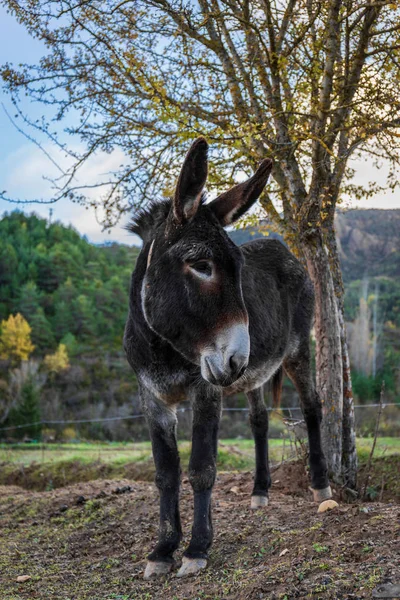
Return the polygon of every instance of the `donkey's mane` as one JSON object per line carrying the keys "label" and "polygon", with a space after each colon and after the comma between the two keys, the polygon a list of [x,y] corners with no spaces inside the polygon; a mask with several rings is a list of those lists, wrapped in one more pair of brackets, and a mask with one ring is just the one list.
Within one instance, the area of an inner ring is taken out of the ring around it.
{"label": "donkey's mane", "polygon": [[164,200],[153,201],[145,207],[140,208],[132,218],[126,227],[127,230],[138,235],[144,242],[150,241],[151,238],[154,231],[160,224],[166,220],[170,211],[172,200],[168,199]]}
{"label": "donkey's mane", "polygon": [[[165,200],[156,200],[151,202],[146,206],[139,209],[134,215],[128,224],[125,228],[129,231],[138,235],[145,243],[153,239],[155,230],[167,219],[172,205],[172,199],[167,199]],[[201,199],[201,205],[206,201],[206,194],[203,192]]]}

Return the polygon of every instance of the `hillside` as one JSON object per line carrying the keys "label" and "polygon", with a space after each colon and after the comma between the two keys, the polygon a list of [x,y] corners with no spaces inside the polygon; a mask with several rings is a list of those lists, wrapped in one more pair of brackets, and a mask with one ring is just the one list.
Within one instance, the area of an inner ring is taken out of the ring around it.
{"label": "hillside", "polygon": [[126,317],[130,277],[139,249],[117,244],[97,246],[91,244],[71,227],[66,227],[57,222],[49,225],[47,221],[33,215],[27,216],[18,211],[5,215],[0,222],[0,320],[7,318],[9,314],[21,313],[32,327],[32,338],[37,356],[55,348],[59,342],[67,340],[72,349],[74,345],[83,349],[97,348],[101,346],[120,349],[123,329]]}
{"label": "hillside", "polygon": [[[346,282],[361,279],[366,276],[370,277],[379,276],[400,277],[400,209],[390,210],[368,209],[355,209],[347,211],[339,211],[336,216],[335,223],[339,251],[343,275]],[[238,245],[263,236],[255,227],[230,232],[231,237]],[[282,240],[278,234],[271,232],[270,236]]]}
{"label": "hillside", "polygon": [[343,274],[345,281],[350,281],[367,276],[372,277],[379,276],[400,277],[400,210],[388,210],[371,209],[367,210],[350,210],[346,212],[338,212],[335,223]]}
{"label": "hillside", "polygon": [[[139,249],[115,243],[101,246],[91,244],[73,229],[56,222],[49,225],[45,219],[15,211],[0,219],[0,321],[19,311],[32,326],[32,337],[37,357],[55,348],[60,341],[68,342],[71,352],[98,350],[99,346],[109,350],[121,350],[122,335],[127,312],[129,281]],[[352,322],[356,317],[361,296],[379,294],[379,318],[400,329],[400,210],[381,210],[371,209],[339,212],[336,219],[339,251],[346,288],[346,319]],[[261,236],[257,228],[230,231],[231,238],[239,244]],[[280,237],[271,232],[271,237]]]}
{"label": "hillside", "polygon": [[[35,422],[39,420],[82,419],[88,421],[78,426],[59,425],[45,428],[42,433],[47,440],[96,439],[121,440],[146,439],[147,433],[140,420],[113,421],[114,415],[131,416],[141,412],[135,377],[127,362],[122,349],[122,338],[127,311],[130,278],[139,249],[118,244],[98,246],[92,245],[72,228],[14,211],[0,219],[0,321],[20,311],[32,328],[34,375],[36,401],[30,395],[25,405],[22,399],[23,386],[31,381],[29,373],[11,368],[7,361],[0,361],[0,409],[2,398],[14,398],[12,411],[6,418],[0,414],[4,426]],[[399,387],[398,366],[400,355],[400,293],[398,240],[395,235],[400,211],[351,211],[339,215],[338,228],[343,268],[346,275],[346,316],[351,325],[350,350],[360,348],[359,340],[367,340],[366,356],[370,365],[372,359],[378,370],[372,375],[370,366],[365,372],[352,372],[357,401],[376,401],[383,376],[386,382],[387,397],[397,397]],[[43,366],[44,355],[55,350],[61,341],[67,346],[70,368],[49,376]],[[224,416],[221,427],[227,437],[248,434],[246,422],[240,414],[230,413],[230,417]],[[242,243],[261,234],[256,230],[239,230],[230,233],[236,242]],[[286,381],[283,405],[292,406],[297,400],[293,390]],[[230,406],[246,406],[245,397],[235,397],[228,401]],[[364,322],[359,319],[360,297],[367,303]],[[19,430],[13,434],[35,438],[37,430]],[[373,343],[373,323],[377,324],[379,336],[378,344]],[[15,389],[17,373],[23,385],[15,396]],[[180,424],[188,432],[190,416]],[[110,421],[98,424],[95,420],[112,417]],[[371,359],[371,348],[376,348],[376,357]]]}

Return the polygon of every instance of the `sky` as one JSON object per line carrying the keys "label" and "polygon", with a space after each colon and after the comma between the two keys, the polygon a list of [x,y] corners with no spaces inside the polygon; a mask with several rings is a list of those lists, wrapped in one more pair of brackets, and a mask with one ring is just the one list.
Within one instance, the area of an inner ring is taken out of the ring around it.
{"label": "sky", "polygon": [[[50,183],[45,179],[56,175],[57,171],[40,149],[31,142],[10,122],[7,112],[13,117],[15,112],[9,97],[0,87],[0,190],[6,190],[9,197],[26,199],[51,197]],[[67,225],[71,224],[92,242],[97,243],[116,241],[127,244],[136,244],[140,241],[123,229],[129,217],[124,217],[117,225],[108,232],[104,231],[99,221],[100,215],[96,215],[93,209],[86,209],[65,199],[50,205],[42,205],[35,203],[18,206],[0,199],[0,215],[18,208],[28,213],[33,212],[43,217],[49,218],[49,209],[52,208],[52,219],[60,221]],[[30,37],[26,30],[0,6],[0,65],[7,62],[16,64],[24,62],[32,63],[40,59],[43,54],[44,47],[41,42]],[[110,155],[100,154],[83,168],[79,176],[79,182],[86,184],[94,183],[102,175],[121,163],[123,159],[122,153],[117,151]],[[375,208],[400,208],[400,191],[393,194],[385,192],[370,199],[355,202],[347,201],[346,207]],[[372,180],[384,183],[386,170],[384,165],[379,171],[373,166],[372,161],[354,162],[350,165],[356,169],[355,183]],[[31,103],[27,98],[23,103],[24,110],[33,118],[46,116],[46,109],[43,105]],[[45,149],[64,166],[66,159],[45,140],[41,139]],[[78,147],[79,141],[75,140],[74,144]]]}

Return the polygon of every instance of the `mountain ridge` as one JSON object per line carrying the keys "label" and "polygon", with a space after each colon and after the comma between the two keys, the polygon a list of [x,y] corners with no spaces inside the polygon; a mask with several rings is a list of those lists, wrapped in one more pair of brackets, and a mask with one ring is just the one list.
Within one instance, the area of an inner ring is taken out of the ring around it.
{"label": "mountain ridge", "polygon": [[[339,210],[336,215],[335,222],[338,248],[344,280],[348,282],[368,277],[400,277],[400,209],[352,209],[344,211]],[[256,226],[248,229],[235,230],[229,233],[231,237],[238,245],[264,236]],[[282,236],[272,231],[269,236],[282,240]],[[263,227],[268,224],[264,222]]]}

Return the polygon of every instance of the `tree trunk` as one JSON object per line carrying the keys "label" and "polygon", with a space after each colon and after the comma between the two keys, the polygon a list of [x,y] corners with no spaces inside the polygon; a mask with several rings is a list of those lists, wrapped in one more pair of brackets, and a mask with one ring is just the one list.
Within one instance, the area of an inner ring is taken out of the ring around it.
{"label": "tree trunk", "polygon": [[351,489],[356,489],[357,477],[358,462],[356,449],[355,418],[354,406],[351,377],[350,365],[347,342],[347,336],[343,311],[339,310],[339,314],[341,334],[343,373],[343,429],[342,458],[342,464],[343,482],[345,486]]}
{"label": "tree trunk", "polygon": [[358,462],[356,448],[355,421],[354,402],[353,397],[350,364],[347,340],[347,334],[344,315],[344,288],[334,227],[332,226],[328,240],[331,266],[333,273],[333,277],[338,308],[342,353],[343,377],[343,417],[342,448],[342,470],[343,482],[345,486],[351,489],[356,489],[357,479]]}
{"label": "tree trunk", "polygon": [[335,291],[335,287],[328,254],[321,233],[317,232],[310,238],[305,239],[302,244],[302,249],[306,260],[308,271],[313,282],[315,291],[315,325],[316,347],[316,379],[317,391],[321,397],[323,418],[322,427],[323,444],[330,477],[334,481],[342,483],[343,416],[343,368],[341,334],[338,300]]}

